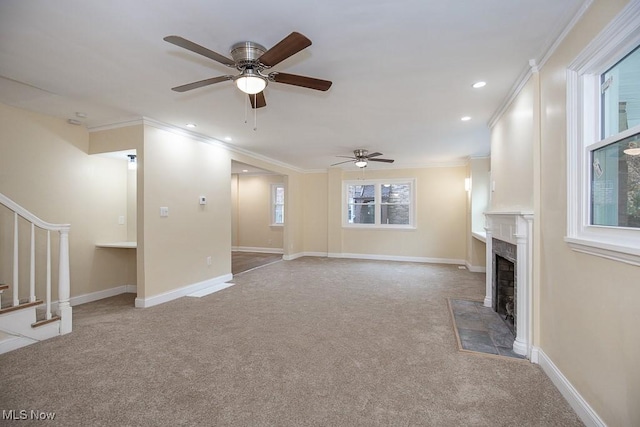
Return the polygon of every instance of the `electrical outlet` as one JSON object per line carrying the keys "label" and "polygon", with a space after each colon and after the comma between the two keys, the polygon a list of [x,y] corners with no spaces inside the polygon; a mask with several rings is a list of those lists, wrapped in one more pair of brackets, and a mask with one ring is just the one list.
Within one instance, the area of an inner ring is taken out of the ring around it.
{"label": "electrical outlet", "polygon": [[118,217],[118,224],[120,225],[124,225],[125,223],[125,217],[121,215],[121,216]]}
{"label": "electrical outlet", "polygon": [[209,256],[206,258],[206,262],[208,266],[211,266],[212,264],[212,258],[213,257]]}
{"label": "electrical outlet", "polygon": [[167,207],[160,207],[160,216],[163,217],[168,217],[169,215],[169,208]]}

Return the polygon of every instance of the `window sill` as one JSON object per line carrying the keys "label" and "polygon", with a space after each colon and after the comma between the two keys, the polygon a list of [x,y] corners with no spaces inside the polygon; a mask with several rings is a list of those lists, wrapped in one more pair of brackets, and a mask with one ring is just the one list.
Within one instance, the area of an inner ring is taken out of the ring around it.
{"label": "window sill", "polygon": [[371,225],[363,224],[357,225],[350,224],[341,226],[346,229],[352,229],[375,230],[384,230],[391,231],[414,230],[418,228],[416,226],[406,225],[399,225],[395,226],[391,225],[386,226],[376,225]]}
{"label": "window sill", "polygon": [[284,227],[284,224],[270,224],[270,227]]}
{"label": "window sill", "polygon": [[607,243],[595,240],[581,238],[565,237],[565,241],[569,245],[571,249],[577,252],[588,254],[636,266],[640,266],[640,249],[633,247]]}

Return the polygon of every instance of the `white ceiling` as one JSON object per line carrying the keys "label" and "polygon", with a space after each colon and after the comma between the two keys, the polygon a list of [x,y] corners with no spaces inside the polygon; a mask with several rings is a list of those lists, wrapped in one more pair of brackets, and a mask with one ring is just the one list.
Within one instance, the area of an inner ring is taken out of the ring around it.
{"label": "white ceiling", "polygon": [[[529,59],[540,59],[586,0],[327,0],[319,1],[285,0],[257,1],[173,0],[1,0],[0,5],[0,102],[65,118],[78,119],[90,128],[143,116],[183,128],[188,123],[197,123],[196,132],[223,141],[230,136],[231,144],[304,170],[324,169],[358,147],[381,152],[395,164],[370,164],[372,168],[411,167],[462,162],[468,157],[489,155],[489,122],[528,67]],[[230,73],[228,67],[163,41],[166,35],[179,35],[228,57],[231,44],[249,40],[271,47],[294,30],[311,38],[313,45],[275,66],[273,70],[331,80],[334,84],[327,93],[272,82],[265,91],[267,106],[257,110],[257,130],[253,130],[253,109],[245,124],[246,98],[230,81],[180,94],[169,90],[174,86]],[[484,89],[472,89],[471,84],[481,79],[488,83]],[[88,114],[86,119],[74,116],[79,111]],[[467,115],[473,119],[463,123],[460,118]]]}

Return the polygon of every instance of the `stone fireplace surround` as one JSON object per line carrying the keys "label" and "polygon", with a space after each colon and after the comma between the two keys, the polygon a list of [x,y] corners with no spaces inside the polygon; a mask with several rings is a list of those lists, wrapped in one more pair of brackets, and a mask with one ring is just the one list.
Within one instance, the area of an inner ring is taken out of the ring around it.
{"label": "stone fireplace surround", "polygon": [[[486,212],[485,216],[486,220],[486,292],[483,306],[494,308],[494,284],[496,255],[512,260],[515,267],[515,292],[517,296],[515,302],[515,333],[516,337],[513,346],[513,352],[531,358],[533,321],[532,294],[533,248],[533,214],[529,212]],[[512,245],[501,244],[505,242]],[[515,246],[515,255],[513,250]]]}

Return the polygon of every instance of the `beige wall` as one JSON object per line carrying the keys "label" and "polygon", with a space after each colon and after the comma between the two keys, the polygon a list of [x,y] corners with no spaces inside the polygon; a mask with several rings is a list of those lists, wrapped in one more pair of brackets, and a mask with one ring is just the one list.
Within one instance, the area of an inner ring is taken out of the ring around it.
{"label": "beige wall", "polygon": [[328,243],[327,239],[328,227],[328,173],[310,173],[303,176],[303,194],[304,246],[304,252],[326,255],[328,251]]}
{"label": "beige wall", "polygon": [[541,71],[541,204],[542,212],[541,223],[542,245],[540,304],[541,315],[540,334],[540,346],[605,422],[612,426],[640,426],[640,341],[640,311],[637,306],[640,299],[640,268],[629,265],[571,251],[564,241],[567,210],[566,197],[566,96],[565,71],[567,66],[628,1],[619,0],[597,0]]}
{"label": "beige wall", "polygon": [[467,260],[474,271],[485,271],[486,265],[486,243],[474,237],[471,237],[470,242],[470,252]]}
{"label": "beige wall", "polygon": [[533,199],[533,151],[534,125],[534,100],[536,96],[534,80],[530,79],[517,97],[493,127],[491,131],[491,178],[495,185],[495,189],[492,194],[491,211],[532,211],[534,206]]}
{"label": "beige wall", "polygon": [[[231,192],[230,188],[231,162],[228,152],[223,148],[145,124],[143,158],[141,166],[144,177],[144,209],[142,225],[144,229],[144,246],[138,250],[144,250],[144,290],[138,289],[139,297],[147,298],[179,288],[229,274],[231,270],[230,256],[231,250]],[[160,217],[160,207],[169,207],[169,217]],[[207,205],[199,205],[200,195],[207,196]],[[212,257],[212,265],[207,265],[206,259]]]}
{"label": "beige wall", "polygon": [[467,261],[473,269],[480,269],[485,268],[486,260],[486,244],[471,235],[472,232],[484,235],[485,231],[485,219],[484,214],[489,208],[490,181],[489,176],[491,164],[491,159],[487,157],[485,158],[474,158],[470,160],[469,169],[471,181],[471,190],[469,196],[469,211],[468,215],[469,221],[469,245]]}
{"label": "beige wall", "polygon": [[[71,224],[70,241],[71,297],[127,284],[135,284],[135,278],[128,269],[130,255],[126,251],[95,248],[96,242],[107,240],[126,240],[126,226],[118,225],[118,217],[126,214],[126,162],[89,155],[89,136],[85,128],[68,124],[65,120],[29,112],[0,104],[0,192],[47,222]],[[4,282],[12,271],[5,267],[9,253],[2,249],[3,264],[0,273]],[[29,279],[23,266],[20,283]],[[53,235],[55,249],[58,237]],[[55,285],[53,299],[57,298]],[[39,287],[45,282],[39,280]]]}
{"label": "beige wall", "polygon": [[239,185],[238,174],[232,174],[231,177],[231,244],[233,248],[238,246],[238,186]]}
{"label": "beige wall", "polygon": [[415,178],[417,194],[417,229],[382,230],[343,228],[341,219],[342,189],[342,181],[362,178],[362,171],[344,172],[334,169],[330,170],[328,179],[329,239],[329,254],[347,254],[378,255],[409,258],[426,258],[464,262],[466,258],[467,232],[467,194],[464,189],[464,180],[467,175],[467,167],[461,166],[441,168],[373,170],[365,172],[365,179],[393,178]]}
{"label": "beige wall", "polygon": [[[492,133],[492,174],[496,182],[493,209],[529,208],[532,199],[536,213],[535,262],[534,280],[535,312],[534,342],[557,367],[604,422],[612,426],[640,426],[640,340],[640,310],[636,307],[640,297],[640,267],[572,251],[564,241],[567,220],[566,93],[566,68],[586,46],[626,4],[627,0],[596,0],[537,75],[532,78]],[[528,140],[526,132],[531,132],[529,139],[533,142],[533,150],[519,143]],[[539,164],[540,170],[529,172],[530,159]],[[539,129],[535,124],[539,113]],[[529,126],[533,116],[534,127]]]}
{"label": "beige wall", "polygon": [[[232,222],[232,226],[235,230],[233,242],[233,247],[249,248],[283,249],[283,236],[284,226],[271,226],[271,184],[284,184],[284,177],[280,175],[243,175],[233,174],[232,179],[232,217],[236,220]],[[288,220],[285,215],[285,222]],[[287,201],[285,197],[285,206]]]}

